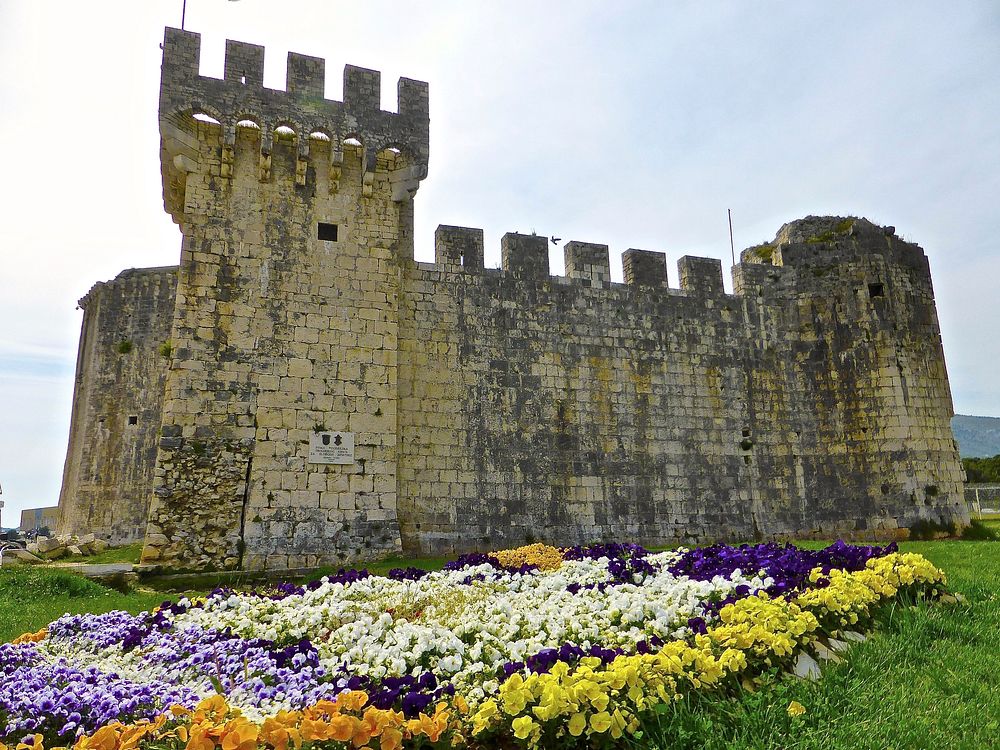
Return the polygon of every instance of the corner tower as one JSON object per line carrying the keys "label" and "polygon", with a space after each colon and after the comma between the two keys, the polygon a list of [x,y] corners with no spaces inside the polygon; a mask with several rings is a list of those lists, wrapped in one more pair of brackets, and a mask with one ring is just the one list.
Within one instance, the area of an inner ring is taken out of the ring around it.
{"label": "corner tower", "polygon": [[[337,563],[355,557],[396,551],[400,544],[396,507],[396,363],[400,261],[412,259],[413,195],[427,171],[429,118],[426,83],[400,78],[397,113],[380,110],[380,73],[351,66],[345,67],[343,102],[324,99],[324,60],[293,53],[288,54],[286,91],[263,87],[263,47],[227,40],[224,80],[199,76],[200,35],[167,28],[164,41],[159,111],[164,206],[183,232],[170,365],[165,388],[163,423],[143,561],[195,568],[295,568]],[[317,463],[310,450],[320,433],[344,433],[337,438],[355,442],[344,463]]]}
{"label": "corner tower", "polygon": [[140,542],[145,534],[148,507],[162,416],[162,400],[175,298],[176,266],[125,270],[112,280],[95,284],[77,304],[83,311],[75,380],[70,432],[59,502],[58,534],[94,534],[115,544]]}
{"label": "corner tower", "polygon": [[811,216],[783,225],[772,242],[743,251],[733,284],[750,318],[758,321],[748,337],[748,383],[754,411],[750,422],[756,510],[772,524],[796,513],[821,534],[890,538],[922,521],[962,527],[970,523],[963,490],[964,475],[950,423],[954,414],[928,260],[920,247],[897,236],[893,227],[881,227],[861,218]]}

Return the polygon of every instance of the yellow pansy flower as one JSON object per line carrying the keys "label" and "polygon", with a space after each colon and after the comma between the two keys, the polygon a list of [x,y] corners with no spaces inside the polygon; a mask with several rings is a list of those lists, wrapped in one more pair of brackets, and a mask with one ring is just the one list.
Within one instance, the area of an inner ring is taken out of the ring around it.
{"label": "yellow pansy flower", "polygon": [[806,711],[805,707],[800,703],[794,700],[790,702],[787,708],[787,713],[792,717],[796,717],[801,715],[805,713]]}
{"label": "yellow pansy flower", "polygon": [[527,739],[537,727],[536,722],[527,716],[514,719],[512,723],[512,727],[514,731],[514,736],[519,739]]}

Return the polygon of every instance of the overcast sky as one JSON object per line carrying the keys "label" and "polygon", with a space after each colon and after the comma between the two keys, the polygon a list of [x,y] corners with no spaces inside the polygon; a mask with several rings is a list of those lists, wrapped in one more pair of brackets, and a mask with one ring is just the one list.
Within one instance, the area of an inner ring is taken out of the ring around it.
{"label": "overcast sky", "polygon": [[[730,259],[726,208],[732,209],[736,250],[772,238],[781,223],[810,214],[860,215],[889,226],[924,248],[930,259],[956,413],[1000,416],[996,364],[1000,359],[1000,8],[998,2],[704,2],[651,1],[351,2],[336,0],[188,0],[187,29],[202,33],[202,74],[221,77],[226,37],[265,45],[265,85],[282,89],[287,50],[327,59],[327,97],[340,99],[344,63],[382,70],[383,109],[395,110],[395,82],[400,75],[430,81],[431,169],[416,198],[417,258],[433,260],[433,229],[440,223],[484,227],[487,265],[499,265],[499,237],[508,230],[610,244],[615,278],[620,279],[620,253],[630,247],[667,251],[670,283],[677,287],[676,259],[685,253]],[[96,282],[110,279],[125,268],[176,264],[181,235],[162,209],[156,111],[163,26],[180,26],[182,0],[96,1],[0,0],[0,141],[5,145],[0,201],[0,473],[4,525],[16,524],[20,508],[56,504],[65,456],[80,316],[75,303]],[[563,272],[561,247],[552,254],[553,273]]]}

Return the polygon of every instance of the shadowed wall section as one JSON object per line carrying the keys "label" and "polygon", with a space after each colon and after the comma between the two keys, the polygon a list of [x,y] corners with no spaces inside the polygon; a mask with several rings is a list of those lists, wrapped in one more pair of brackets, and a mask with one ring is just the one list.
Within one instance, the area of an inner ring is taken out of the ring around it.
{"label": "shadowed wall section", "polygon": [[96,284],[78,304],[84,310],[76,373],[70,436],[59,503],[58,533],[93,533],[113,543],[135,542],[143,539],[162,416],[163,388],[171,354],[170,336],[175,300],[177,267],[125,270],[112,281]]}

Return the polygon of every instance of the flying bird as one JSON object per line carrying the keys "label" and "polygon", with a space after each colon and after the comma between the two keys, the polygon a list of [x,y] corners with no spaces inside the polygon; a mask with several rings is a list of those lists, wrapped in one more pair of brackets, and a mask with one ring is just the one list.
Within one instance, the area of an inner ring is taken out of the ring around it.
{"label": "flying bird", "polygon": [[561,239],[554,236],[551,236],[551,241],[553,245],[555,245],[562,240]]}

